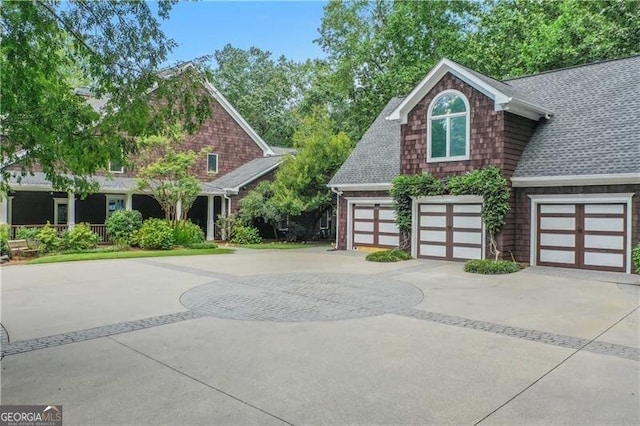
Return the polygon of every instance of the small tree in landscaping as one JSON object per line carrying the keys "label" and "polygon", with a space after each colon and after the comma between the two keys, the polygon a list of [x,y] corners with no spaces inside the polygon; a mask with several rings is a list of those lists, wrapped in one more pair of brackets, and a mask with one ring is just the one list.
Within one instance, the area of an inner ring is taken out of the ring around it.
{"label": "small tree in landscaping", "polygon": [[245,223],[251,225],[254,220],[259,218],[272,227],[274,235],[277,239],[278,232],[277,225],[282,220],[286,219],[286,215],[279,211],[273,201],[273,183],[264,181],[259,184],[242,199],[239,204],[239,219]]}
{"label": "small tree in landscaping", "polygon": [[184,134],[178,127],[172,127],[161,134],[138,139],[138,158],[136,162],[139,168],[138,189],[149,193],[157,200],[165,214],[165,218],[169,223],[176,224],[178,215],[178,209],[180,209],[180,217],[185,218],[188,212],[200,191],[199,181],[190,174],[197,160],[206,151],[196,152],[192,150],[177,151],[184,139]]}
{"label": "small tree in landscaping", "polygon": [[123,247],[133,245],[135,234],[142,226],[142,216],[140,212],[136,210],[120,210],[113,212],[106,222],[106,230],[110,237],[116,245]]}

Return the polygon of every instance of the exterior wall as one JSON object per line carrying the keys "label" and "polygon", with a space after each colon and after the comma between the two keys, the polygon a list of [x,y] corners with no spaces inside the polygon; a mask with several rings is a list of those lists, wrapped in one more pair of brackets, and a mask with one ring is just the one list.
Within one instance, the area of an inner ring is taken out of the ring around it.
{"label": "exterior wall", "polygon": [[347,242],[347,202],[346,198],[353,198],[357,197],[368,198],[376,198],[389,197],[390,195],[388,191],[355,191],[347,192],[345,191],[339,198],[337,225],[338,233],[338,244],[337,249],[346,250]]}
{"label": "exterior wall", "polygon": [[[440,178],[461,174],[475,169],[493,166],[500,168],[504,176],[509,180],[515,169],[525,147],[538,123],[507,112],[495,111],[493,100],[448,72],[408,114],[407,123],[401,126],[401,174],[411,175],[426,172]],[[470,105],[470,159],[463,161],[441,162],[427,163],[427,121],[429,105],[438,94],[447,89],[456,89],[466,96]],[[497,240],[499,246],[507,257],[509,252],[515,252],[516,236],[515,216],[516,204],[515,195],[511,195],[510,201],[511,209],[505,219],[505,225]]]}
{"label": "exterior wall", "polygon": [[640,243],[640,185],[611,185],[609,186],[554,187],[544,188],[517,188],[515,192],[516,202],[516,250],[515,254],[517,260],[528,263],[530,259],[531,205],[531,201],[527,196],[534,194],[591,194],[614,193],[636,193],[632,200],[632,212],[629,218],[632,222],[632,248]]}

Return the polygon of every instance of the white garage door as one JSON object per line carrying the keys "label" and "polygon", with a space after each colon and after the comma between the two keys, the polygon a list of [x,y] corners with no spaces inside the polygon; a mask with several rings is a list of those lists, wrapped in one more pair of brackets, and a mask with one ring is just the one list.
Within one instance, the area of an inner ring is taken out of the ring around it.
{"label": "white garage door", "polygon": [[537,214],[537,238],[536,245],[538,265],[626,272],[627,246],[627,217],[626,204],[539,204]]}
{"label": "white garage door", "polygon": [[418,204],[419,222],[417,252],[417,257],[438,259],[457,260],[477,259],[482,257],[483,236],[481,214],[482,204],[454,204],[450,203],[440,204]]}
{"label": "white garage door", "polygon": [[390,248],[399,247],[399,230],[395,218],[395,213],[392,207],[387,205],[373,204],[353,204],[352,221],[352,235],[353,247],[364,246]]}

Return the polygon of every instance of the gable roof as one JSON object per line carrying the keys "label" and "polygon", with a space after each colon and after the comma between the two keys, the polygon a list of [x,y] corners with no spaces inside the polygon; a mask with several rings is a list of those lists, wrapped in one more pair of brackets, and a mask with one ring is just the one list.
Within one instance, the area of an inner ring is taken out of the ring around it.
{"label": "gable roof", "polygon": [[217,179],[210,182],[209,185],[232,192],[238,192],[242,187],[275,169],[285,160],[287,154],[283,155],[264,157],[254,159],[242,165]]}
{"label": "gable roof", "polygon": [[391,120],[400,120],[402,124],[406,123],[408,114],[442,78],[445,74],[450,73],[481,92],[494,101],[496,111],[508,110],[513,113],[536,121],[543,117],[548,117],[553,114],[552,110],[544,105],[536,103],[534,99],[523,93],[511,85],[495,80],[445,58],[441,60],[411,92],[387,117]]}
{"label": "gable roof", "polygon": [[390,185],[391,181],[400,174],[400,122],[385,119],[406,98],[400,97],[394,97],[387,104],[357,144],[352,153],[329,182],[328,187],[344,187],[344,185],[367,185],[380,186],[384,184]]}
{"label": "gable roof", "polygon": [[551,119],[538,126],[523,153],[514,174],[514,185],[520,178],[549,176],[628,175],[640,183],[640,56],[596,63],[548,72],[506,81],[509,85],[524,93],[534,101],[548,106],[556,112]]}

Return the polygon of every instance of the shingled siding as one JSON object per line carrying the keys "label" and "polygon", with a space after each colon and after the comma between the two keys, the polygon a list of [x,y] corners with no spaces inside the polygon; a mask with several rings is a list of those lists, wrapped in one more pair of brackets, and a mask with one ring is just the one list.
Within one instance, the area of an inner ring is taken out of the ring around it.
{"label": "shingled siding", "polygon": [[[475,169],[493,166],[500,168],[507,179],[512,176],[528,140],[532,135],[537,123],[507,112],[495,111],[493,100],[448,72],[408,114],[407,123],[401,126],[401,173],[408,175],[427,172],[439,178],[461,174]],[[465,161],[427,163],[427,150],[426,139],[428,108],[433,99],[441,92],[449,89],[458,90],[466,96],[470,105],[470,159]],[[510,200],[511,210],[505,219],[505,225],[497,240],[499,246],[508,257],[508,251],[515,252],[515,199],[513,195]]]}
{"label": "shingled siding", "polygon": [[383,198],[390,197],[389,191],[352,191],[350,192],[343,192],[339,199],[338,214],[339,212],[338,221],[338,249],[346,250],[347,246],[347,221],[348,217],[347,198],[354,198],[358,197],[369,198]]}
{"label": "shingled siding", "polygon": [[632,222],[632,248],[640,243],[640,185],[613,185],[609,186],[584,186],[537,188],[517,188],[515,192],[516,200],[516,260],[524,262],[530,262],[531,202],[527,195],[535,194],[565,194],[569,195],[578,194],[626,193],[636,193],[632,200],[632,214],[629,218]]}

